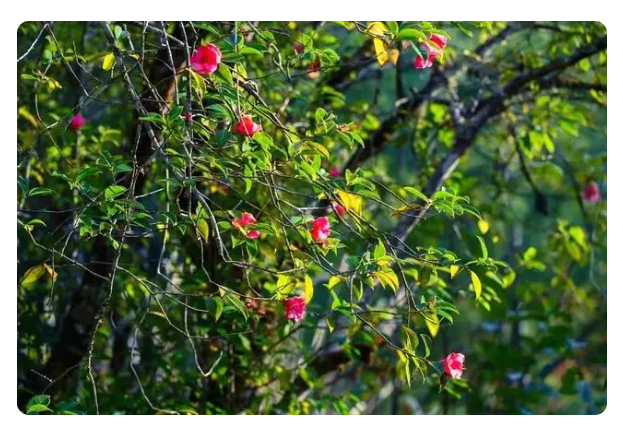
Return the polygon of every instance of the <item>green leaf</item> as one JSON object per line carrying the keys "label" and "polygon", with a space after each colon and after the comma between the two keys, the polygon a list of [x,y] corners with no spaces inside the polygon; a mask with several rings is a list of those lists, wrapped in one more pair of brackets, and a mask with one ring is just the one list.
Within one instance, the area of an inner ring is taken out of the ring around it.
{"label": "green leaf", "polygon": [[201,237],[206,243],[208,242],[209,234],[209,227],[208,223],[205,219],[201,218],[197,221],[197,229]]}
{"label": "green leaf", "polygon": [[426,39],[426,34],[421,31],[411,28],[407,28],[402,30],[397,34],[397,40],[404,40],[417,41]]}
{"label": "green leaf", "polygon": [[426,202],[428,202],[428,199],[422,192],[415,188],[410,186],[406,186],[405,188],[404,186],[404,190],[412,194]]}
{"label": "green leaf", "polygon": [[29,197],[31,197],[39,195],[49,195],[54,193],[53,190],[47,188],[41,187],[33,187],[28,194]]}
{"label": "green leaf", "polygon": [[478,241],[479,240],[481,251],[482,257],[483,259],[487,259],[488,257],[488,251],[484,240],[481,236],[477,236]]}
{"label": "green leaf", "polygon": [[53,411],[46,406],[41,404],[33,404],[27,408],[27,414],[31,414],[40,412],[45,411]]}
{"label": "green leaf", "polygon": [[375,248],[374,251],[374,257],[377,261],[378,260],[382,258],[386,255],[386,250],[384,245],[382,241],[379,239],[378,244]]}
{"label": "green leaf", "polygon": [[247,310],[245,306],[242,302],[237,296],[229,294],[227,298],[236,309],[244,316],[245,320],[247,320]]}
{"label": "green leaf", "polygon": [[219,322],[218,321],[222,314],[224,306],[224,302],[222,298],[218,297],[214,297],[213,299],[215,304],[215,322]]}
{"label": "green leaf", "polygon": [[117,197],[122,195],[126,190],[126,188],[122,186],[118,185],[113,185],[104,190],[104,196],[106,200],[111,200]]}
{"label": "green leaf", "polygon": [[232,85],[233,85],[233,78],[228,66],[223,63],[221,63],[218,68],[215,74],[215,76],[220,78],[224,81]]}
{"label": "green leaf", "polygon": [[424,334],[420,334],[420,336],[422,340],[424,345],[425,353],[424,358],[428,358],[430,355],[430,347],[432,343],[432,340],[428,335]]}

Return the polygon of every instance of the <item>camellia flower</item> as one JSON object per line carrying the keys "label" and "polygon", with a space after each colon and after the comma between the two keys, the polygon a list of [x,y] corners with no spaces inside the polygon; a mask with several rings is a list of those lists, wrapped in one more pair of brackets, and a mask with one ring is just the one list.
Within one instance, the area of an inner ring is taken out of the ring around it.
{"label": "camellia flower", "polygon": [[583,196],[586,201],[595,203],[600,201],[601,197],[599,187],[597,183],[591,180],[585,187],[583,191]]}
{"label": "camellia flower", "polygon": [[414,65],[415,69],[423,69],[432,67],[433,63],[430,58],[428,59],[424,59],[421,55],[417,55],[415,59]]}
{"label": "camellia flower", "polygon": [[216,45],[209,43],[211,44],[200,46],[190,59],[192,69],[198,73],[204,75],[211,74],[217,70],[219,64],[220,64],[222,55],[219,49]]}
{"label": "camellia flower", "polygon": [[234,127],[234,132],[244,136],[251,136],[257,132],[262,131],[262,126],[253,122],[252,118],[249,116],[244,116]]}
{"label": "camellia flower", "polygon": [[340,169],[336,166],[332,166],[329,171],[329,175],[333,177],[339,177],[341,174]]}
{"label": "camellia flower", "polygon": [[344,206],[340,205],[339,203],[334,202],[332,203],[333,209],[340,217],[343,217],[346,213],[347,212]]}
{"label": "camellia flower", "polygon": [[81,129],[85,125],[87,121],[86,118],[79,113],[77,113],[72,117],[68,126],[71,130],[77,131]]}
{"label": "camellia flower", "polygon": [[306,309],[306,304],[304,298],[300,297],[293,297],[288,299],[284,301],[285,308],[285,312],[286,318],[293,321],[298,322],[303,319]]}
{"label": "camellia flower", "polygon": [[434,42],[441,50],[443,50],[447,44],[448,37],[438,34],[432,34],[430,37],[430,41]]}
{"label": "camellia flower", "polygon": [[298,42],[297,41],[294,45],[294,49],[298,55],[302,54],[304,50],[304,46],[302,43]]}
{"label": "camellia flower", "polygon": [[253,230],[246,231],[246,227],[254,224],[257,222],[255,218],[252,214],[248,213],[242,213],[241,218],[232,220],[232,224],[234,228],[240,230],[246,237],[250,239],[254,239],[258,238],[260,234],[258,230],[253,229]]}
{"label": "camellia flower", "polygon": [[428,41],[424,41],[423,45],[427,52],[427,57],[426,59],[420,54],[417,55],[413,66],[417,69],[423,69],[427,68],[432,67],[434,60],[439,57],[443,55],[443,50],[447,44],[447,37],[437,34],[432,34],[430,37],[430,41],[434,43],[432,46]]}
{"label": "camellia flower", "polygon": [[443,54],[443,49],[436,48],[436,47],[432,45],[427,42],[424,42],[423,44],[428,53],[428,60],[432,61]]}
{"label": "camellia flower", "polygon": [[325,217],[321,217],[317,218],[313,221],[311,231],[311,235],[315,243],[324,243],[331,233],[330,228],[330,224],[328,219],[325,215]]}
{"label": "camellia flower", "polygon": [[308,67],[307,73],[308,75],[311,79],[315,79],[319,77],[320,75],[320,69],[321,65],[319,60],[314,60]]}
{"label": "camellia flower", "polygon": [[465,358],[462,353],[455,353],[453,352],[441,361],[444,367],[444,372],[448,375],[453,378],[460,378],[462,374],[464,369],[463,365]]}

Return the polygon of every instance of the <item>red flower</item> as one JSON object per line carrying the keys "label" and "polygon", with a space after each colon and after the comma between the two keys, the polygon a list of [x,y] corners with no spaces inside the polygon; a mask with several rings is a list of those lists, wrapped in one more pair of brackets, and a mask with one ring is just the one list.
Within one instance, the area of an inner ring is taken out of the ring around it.
{"label": "red flower", "polygon": [[306,306],[304,298],[298,297],[288,298],[284,303],[285,307],[285,314],[287,319],[297,322],[303,319],[306,310]]}
{"label": "red flower", "polygon": [[428,53],[428,60],[432,61],[437,57],[442,55],[443,54],[443,50],[435,47],[427,42],[424,42],[423,44]]}
{"label": "red flower", "polygon": [[465,358],[462,353],[451,353],[441,361],[444,367],[444,372],[448,375],[453,378],[460,378],[462,374],[464,369],[463,365]]}
{"label": "red flower", "polygon": [[186,122],[191,123],[192,121],[192,113],[190,112],[186,112],[185,114],[185,118]]}
{"label": "red flower", "polygon": [[245,136],[251,136],[257,132],[262,130],[262,126],[253,122],[251,116],[244,116],[234,127],[234,131],[239,134]]}
{"label": "red flower", "polygon": [[257,222],[253,215],[249,213],[242,213],[240,219],[236,219],[232,220],[232,224],[234,228],[241,231],[246,237],[250,239],[254,239],[258,238],[260,234],[258,230],[253,229],[253,230],[246,231],[246,227],[254,224]]}
{"label": "red flower", "polygon": [[341,205],[335,202],[332,203],[333,209],[340,217],[343,217],[346,213],[347,212],[345,208]]}
{"label": "red flower", "polygon": [[599,187],[596,182],[592,181],[587,184],[583,191],[583,196],[586,201],[595,203],[600,201],[601,197]]}
{"label": "red flower", "polygon": [[190,60],[191,66],[197,73],[205,75],[213,73],[217,69],[222,57],[219,49],[216,45],[209,43],[211,44],[200,46]]}
{"label": "red flower", "polygon": [[321,65],[319,60],[314,60],[308,67],[307,73],[308,75],[311,79],[315,79],[319,77],[320,75],[320,69]]}
{"label": "red flower", "polygon": [[240,224],[243,227],[254,224],[257,222],[253,215],[245,212],[241,214]]}
{"label": "red flower", "polygon": [[316,218],[312,224],[311,233],[314,242],[319,243],[324,243],[331,233],[330,229],[330,225],[329,221],[327,217],[320,217]]}
{"label": "red flower", "polygon": [[253,300],[252,299],[245,302],[245,306],[248,310],[252,310],[256,308],[257,308],[257,303]]}
{"label": "red flower", "polygon": [[340,169],[336,166],[332,166],[329,171],[329,175],[333,177],[338,177],[342,174],[341,173]]}
{"label": "red flower", "polygon": [[302,54],[304,50],[304,46],[302,43],[298,42],[297,41],[294,45],[294,49],[298,55]]}
{"label": "red flower", "polygon": [[430,58],[425,60],[421,55],[417,55],[415,59],[414,65],[415,69],[423,69],[432,67],[433,63],[431,59]]}
{"label": "red flower", "polygon": [[438,34],[432,34],[430,37],[430,41],[434,42],[441,50],[443,50],[447,44],[448,38],[445,36]]}
{"label": "red flower", "polygon": [[81,129],[86,123],[87,122],[86,118],[79,113],[76,113],[72,118],[68,126],[71,130],[77,131]]}

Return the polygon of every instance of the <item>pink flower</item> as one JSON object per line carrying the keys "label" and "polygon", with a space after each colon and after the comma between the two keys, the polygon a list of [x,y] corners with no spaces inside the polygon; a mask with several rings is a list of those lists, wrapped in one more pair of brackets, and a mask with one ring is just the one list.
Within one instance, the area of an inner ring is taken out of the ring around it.
{"label": "pink flower", "polygon": [[415,59],[414,65],[415,69],[423,69],[432,67],[433,63],[431,59],[430,58],[425,60],[421,55],[417,55]]}
{"label": "pink flower", "polygon": [[313,221],[311,231],[311,235],[315,243],[324,243],[331,233],[330,228],[330,224],[328,219],[325,215],[325,217],[321,217],[317,218]]}
{"label": "pink flower", "polygon": [[234,131],[239,134],[245,136],[251,136],[257,132],[262,131],[262,126],[253,122],[252,118],[249,116],[244,116],[234,127]]}
{"label": "pink flower", "polygon": [[257,222],[253,215],[245,212],[241,214],[240,224],[242,227],[246,227],[247,225],[251,225],[256,223]]}
{"label": "pink flower", "polygon": [[432,34],[430,37],[430,41],[434,42],[441,50],[443,50],[447,44],[448,38],[445,36],[438,34]]}
{"label": "pink flower", "polygon": [[72,117],[68,126],[71,130],[77,131],[81,129],[85,125],[87,121],[86,118],[79,113],[77,113]]}
{"label": "pink flower", "polygon": [[435,47],[427,42],[424,42],[423,44],[428,53],[428,60],[432,61],[437,57],[442,55],[443,53],[443,49],[439,49]]}
{"label": "pink flower", "polygon": [[338,177],[342,174],[341,173],[340,169],[336,166],[332,166],[329,171],[329,175],[333,177]]}
{"label": "pink flower", "polygon": [[601,197],[599,187],[597,183],[591,180],[586,186],[583,191],[583,197],[586,201],[595,203],[600,201]]}
{"label": "pink flower", "polygon": [[245,228],[258,222],[252,214],[248,213],[242,213],[240,219],[236,219],[232,220],[232,224],[234,228],[241,231],[246,237],[250,239],[254,239],[258,238],[260,234],[258,230],[253,229],[248,231]]}
{"label": "pink flower", "polygon": [[192,121],[192,113],[190,112],[186,112],[185,114],[185,118],[186,122],[191,123]]}
{"label": "pink flower", "polygon": [[302,43],[298,42],[297,41],[294,45],[294,49],[298,55],[302,54],[304,50],[304,46]]}
{"label": "pink flower", "polygon": [[205,75],[210,74],[217,70],[219,64],[222,56],[219,49],[216,45],[209,43],[211,44],[200,46],[190,60],[191,66],[197,73]]}
{"label": "pink flower", "polygon": [[303,319],[306,310],[306,306],[304,298],[298,297],[288,298],[284,303],[285,307],[285,314],[287,319],[297,322]]}
{"label": "pink flower", "polygon": [[462,353],[451,353],[441,361],[444,367],[444,372],[453,378],[460,378],[462,374],[464,369],[463,365],[465,358]]}
{"label": "pink flower", "polygon": [[257,304],[255,300],[251,299],[245,302],[245,306],[248,310],[252,310],[256,308],[257,308]]}
{"label": "pink flower", "polygon": [[340,217],[343,217],[346,213],[346,209],[341,205],[335,202],[332,203],[333,209]]}

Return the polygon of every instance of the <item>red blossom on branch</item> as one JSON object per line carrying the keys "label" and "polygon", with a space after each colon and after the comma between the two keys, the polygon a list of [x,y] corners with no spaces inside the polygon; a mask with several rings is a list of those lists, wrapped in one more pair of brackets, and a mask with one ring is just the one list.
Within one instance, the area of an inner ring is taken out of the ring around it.
{"label": "red blossom on branch", "polygon": [[297,322],[303,319],[306,309],[306,304],[304,298],[300,297],[294,297],[288,299],[284,301],[285,309],[285,314],[287,319]]}
{"label": "red blossom on branch", "polygon": [[195,53],[190,59],[191,66],[193,70],[200,74],[205,75],[211,74],[217,70],[219,64],[220,64],[222,55],[218,47],[213,44],[207,44],[199,47]]}
{"label": "red blossom on branch", "polygon": [[463,364],[466,357],[461,353],[455,353],[453,352],[441,361],[444,367],[444,372],[448,375],[453,378],[461,378],[464,368]]}
{"label": "red blossom on branch", "polygon": [[68,126],[71,130],[77,131],[84,127],[84,126],[87,122],[86,118],[80,113],[77,113],[72,117]]}
{"label": "red blossom on branch", "polygon": [[253,136],[257,132],[262,131],[262,126],[253,122],[252,118],[249,116],[244,116],[234,127],[234,132],[235,132],[243,136]]}

